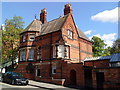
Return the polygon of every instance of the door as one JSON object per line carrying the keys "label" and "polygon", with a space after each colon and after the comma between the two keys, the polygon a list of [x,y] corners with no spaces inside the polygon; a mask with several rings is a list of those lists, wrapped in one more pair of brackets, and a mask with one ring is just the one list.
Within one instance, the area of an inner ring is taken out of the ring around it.
{"label": "door", "polygon": [[76,71],[75,70],[71,70],[70,75],[70,77],[71,85],[76,85]]}
{"label": "door", "polygon": [[101,90],[103,89],[104,77],[104,72],[97,72],[96,74],[97,86],[98,89]]}
{"label": "door", "polygon": [[92,88],[92,70],[88,69],[85,69],[84,72],[85,83],[85,87],[88,88]]}

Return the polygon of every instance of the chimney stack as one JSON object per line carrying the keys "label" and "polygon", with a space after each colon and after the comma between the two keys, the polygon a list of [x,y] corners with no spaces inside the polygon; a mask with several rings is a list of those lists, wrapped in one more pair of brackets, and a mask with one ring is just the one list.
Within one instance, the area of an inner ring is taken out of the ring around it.
{"label": "chimney stack", "polygon": [[43,24],[47,22],[46,15],[47,15],[46,8],[45,8],[41,10],[40,16],[40,20]]}
{"label": "chimney stack", "polygon": [[64,8],[64,15],[66,15],[70,13],[72,14],[72,8],[71,3],[70,5],[69,3],[65,5]]}

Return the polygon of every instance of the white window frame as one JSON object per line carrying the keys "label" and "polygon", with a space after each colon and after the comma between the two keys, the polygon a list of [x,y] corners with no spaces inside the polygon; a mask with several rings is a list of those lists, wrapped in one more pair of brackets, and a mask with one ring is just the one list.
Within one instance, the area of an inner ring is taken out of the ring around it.
{"label": "white window frame", "polygon": [[[28,40],[33,41],[35,40],[35,35],[30,35],[30,39]],[[33,38],[33,39],[32,40],[32,38]]]}
{"label": "white window frame", "polygon": [[[37,77],[41,77],[41,69],[38,68],[38,69],[36,69],[36,75]],[[38,76],[38,69],[40,70],[40,75]]]}
{"label": "white window frame", "polygon": [[42,59],[41,55],[42,55],[41,47],[38,47],[37,50],[37,60],[38,60]]}
{"label": "white window frame", "polygon": [[72,31],[68,29],[68,37],[69,39],[73,39],[73,32]]}
{"label": "white window frame", "polygon": [[68,59],[69,57],[69,46],[65,46],[64,49],[65,47],[65,52],[63,53],[65,53],[64,57]]}
{"label": "white window frame", "polygon": [[[53,46],[53,58],[67,58],[68,60],[69,56],[69,46],[65,45],[56,45],[58,46]],[[62,49],[62,50],[61,51],[61,49]],[[59,52],[59,50],[60,50],[60,51]]]}
{"label": "white window frame", "polygon": [[55,46],[57,45],[53,46],[53,58],[56,58],[57,54],[57,46]]}
{"label": "white window frame", "polygon": [[[29,61],[33,61],[34,60],[34,49],[32,47],[30,50],[29,48],[29,52],[28,56],[29,54],[28,59]],[[32,49],[33,51],[31,51]],[[31,54],[31,52],[32,52],[32,53]]]}
{"label": "white window frame", "polygon": [[113,62],[115,63],[111,63],[111,67],[119,67],[120,66],[120,62]]}
{"label": "white window frame", "polygon": [[23,42],[27,41],[26,40],[26,36],[23,36]]}
{"label": "white window frame", "polygon": [[57,48],[57,57],[60,58],[64,58],[65,54],[65,50],[64,45],[58,45]]}
{"label": "white window frame", "polygon": [[20,50],[20,61],[26,61],[26,51],[27,50],[24,49]]}
{"label": "white window frame", "polygon": [[56,70],[56,64],[53,64],[52,67],[52,74],[56,74],[57,73],[53,71]]}

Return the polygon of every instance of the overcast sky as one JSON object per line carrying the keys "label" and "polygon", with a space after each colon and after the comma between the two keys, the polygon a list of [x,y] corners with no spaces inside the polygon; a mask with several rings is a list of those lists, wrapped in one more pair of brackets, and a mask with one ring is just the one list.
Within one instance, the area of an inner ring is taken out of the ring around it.
{"label": "overcast sky", "polygon": [[[107,46],[111,46],[113,41],[119,36],[117,36],[118,30],[118,3],[116,2],[80,2],[74,3],[76,2],[70,2],[72,5],[73,11],[73,15],[75,22],[80,29],[90,38],[94,35],[95,35],[103,39],[109,45]],[[49,21],[61,17],[59,16],[64,14],[63,13],[64,5],[68,2],[55,2],[57,3],[49,2],[51,3],[45,2],[47,3],[39,2],[23,2],[19,3],[15,2],[3,2],[2,5],[2,23],[4,23],[5,19],[11,19],[14,15],[23,17],[23,21],[25,21],[25,26],[24,28],[31,23],[32,19],[33,21],[36,13],[38,20],[39,18],[40,10],[44,8],[46,8],[47,12],[47,21]]]}

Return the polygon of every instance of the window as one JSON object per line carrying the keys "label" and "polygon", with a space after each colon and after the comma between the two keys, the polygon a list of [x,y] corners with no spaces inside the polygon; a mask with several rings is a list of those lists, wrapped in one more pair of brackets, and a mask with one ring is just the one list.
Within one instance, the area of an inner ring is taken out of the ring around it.
{"label": "window", "polygon": [[53,49],[53,58],[69,58],[69,46],[63,45],[56,45],[58,46],[54,46]]}
{"label": "window", "polygon": [[23,36],[23,42],[27,41],[26,40],[26,36]]}
{"label": "window", "polygon": [[30,41],[34,41],[35,40],[35,36],[34,35],[30,35]]}
{"label": "window", "polygon": [[25,61],[26,59],[26,50],[24,49],[25,50],[21,50],[20,53],[20,61]]}
{"label": "window", "polygon": [[71,39],[73,38],[73,32],[70,30],[68,30],[68,38]]}
{"label": "window", "polygon": [[115,63],[111,63],[111,67],[119,67],[120,66],[120,62],[113,62]]}
{"label": "window", "polygon": [[32,61],[33,59],[34,61],[34,49],[29,49],[29,53],[28,60]]}
{"label": "window", "polygon": [[54,46],[53,49],[53,58],[56,58],[57,56],[57,46]]}
{"label": "window", "polygon": [[69,46],[65,46],[65,58],[69,58]]}
{"label": "window", "polygon": [[40,73],[40,69],[37,69],[36,72],[36,76],[41,76]]}
{"label": "window", "polygon": [[37,60],[40,60],[41,58],[41,47],[38,47],[37,50]]}
{"label": "window", "polygon": [[53,64],[52,67],[52,74],[56,74],[56,64]]}
{"label": "window", "polygon": [[64,45],[59,45],[57,48],[58,52],[57,50],[57,54],[58,58],[64,58]]}

